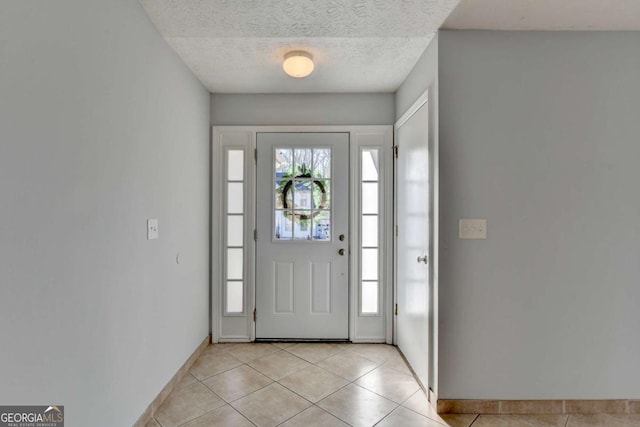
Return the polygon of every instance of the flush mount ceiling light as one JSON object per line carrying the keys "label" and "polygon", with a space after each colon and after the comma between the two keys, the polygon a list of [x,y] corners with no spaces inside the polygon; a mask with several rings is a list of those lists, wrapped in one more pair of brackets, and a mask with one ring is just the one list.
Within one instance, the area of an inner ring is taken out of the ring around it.
{"label": "flush mount ceiling light", "polygon": [[314,68],[313,58],[311,54],[305,51],[291,51],[286,54],[283,65],[284,71],[290,76],[297,78],[302,78],[311,74]]}

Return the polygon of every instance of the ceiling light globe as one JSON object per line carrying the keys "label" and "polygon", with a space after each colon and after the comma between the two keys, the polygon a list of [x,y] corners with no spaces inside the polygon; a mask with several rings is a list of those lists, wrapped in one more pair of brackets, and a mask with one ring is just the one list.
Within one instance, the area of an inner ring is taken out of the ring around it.
{"label": "ceiling light globe", "polygon": [[284,71],[290,76],[297,78],[302,78],[308,76],[313,72],[314,68],[313,58],[311,54],[305,51],[293,51],[286,54],[283,65]]}

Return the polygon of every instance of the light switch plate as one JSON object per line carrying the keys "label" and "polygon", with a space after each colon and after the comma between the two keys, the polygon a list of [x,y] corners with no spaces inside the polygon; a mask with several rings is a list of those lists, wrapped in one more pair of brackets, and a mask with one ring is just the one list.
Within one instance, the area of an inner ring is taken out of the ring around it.
{"label": "light switch plate", "polygon": [[147,222],[147,236],[148,240],[151,240],[158,239],[159,234],[158,233],[158,219],[148,219]]}
{"label": "light switch plate", "polygon": [[487,239],[487,219],[460,219],[459,224],[459,239]]}

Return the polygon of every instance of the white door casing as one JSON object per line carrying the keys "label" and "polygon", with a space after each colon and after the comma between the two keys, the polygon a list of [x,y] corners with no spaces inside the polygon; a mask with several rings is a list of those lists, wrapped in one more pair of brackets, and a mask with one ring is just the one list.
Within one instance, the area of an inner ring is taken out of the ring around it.
{"label": "white door casing", "polygon": [[257,227],[256,288],[256,339],[349,339],[349,133],[257,133],[257,198],[256,223]]}
{"label": "white door casing", "polygon": [[[264,236],[260,235],[255,242],[254,235],[257,225],[258,196],[256,171],[257,165],[254,155],[258,133],[340,133],[349,135],[350,151],[348,155],[348,185],[343,188],[349,191],[349,235],[344,240],[350,244],[348,299],[348,339],[354,342],[381,342],[392,343],[393,323],[393,250],[393,196],[393,160],[392,156],[393,126],[213,126],[212,131],[212,186],[211,287],[211,329],[213,342],[248,342],[256,339],[256,325],[253,314],[256,307],[256,268],[257,244]],[[364,283],[368,278],[362,278],[361,252],[372,242],[361,229],[363,215],[361,201],[363,196],[361,192],[365,173],[362,169],[363,154],[374,151],[379,152],[379,232],[378,247],[379,251],[378,312],[372,313],[363,311],[362,286],[366,284],[370,293],[372,282]],[[232,187],[238,187],[237,177],[229,177],[230,152],[237,156],[239,150],[244,153],[244,203],[243,276],[241,289],[238,275],[229,275],[229,249],[236,252],[237,239],[231,239],[231,219],[238,223],[240,215],[228,213],[227,205]],[[230,295],[236,299],[229,300]]]}
{"label": "white door casing", "polygon": [[430,173],[428,133],[429,112],[428,104],[424,103],[411,115],[396,127],[396,143],[399,153],[396,162],[396,218],[397,228],[396,253],[396,300],[398,307],[396,319],[396,343],[407,359],[424,387],[429,388],[430,300],[430,233]]}

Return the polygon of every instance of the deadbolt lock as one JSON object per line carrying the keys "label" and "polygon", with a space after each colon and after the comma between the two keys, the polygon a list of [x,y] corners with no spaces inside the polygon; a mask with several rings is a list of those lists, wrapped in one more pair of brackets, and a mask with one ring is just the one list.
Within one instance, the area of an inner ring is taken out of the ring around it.
{"label": "deadbolt lock", "polygon": [[339,236],[339,240],[342,241],[346,240],[345,239],[345,235],[344,234],[340,234]]}

